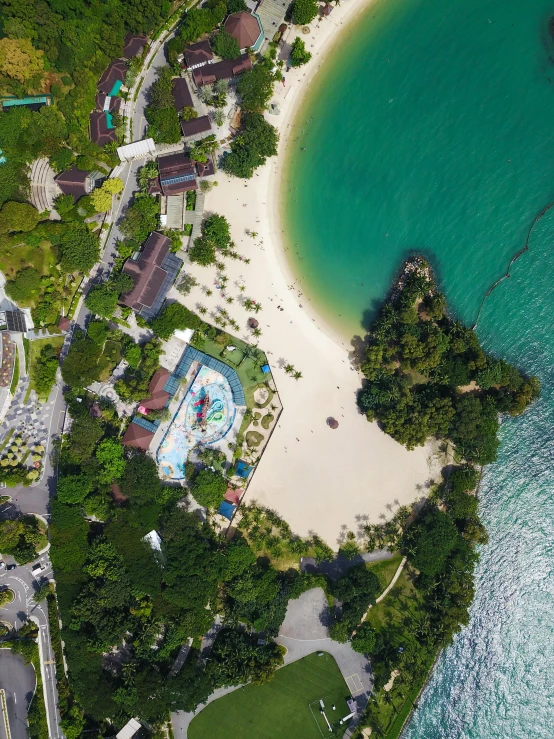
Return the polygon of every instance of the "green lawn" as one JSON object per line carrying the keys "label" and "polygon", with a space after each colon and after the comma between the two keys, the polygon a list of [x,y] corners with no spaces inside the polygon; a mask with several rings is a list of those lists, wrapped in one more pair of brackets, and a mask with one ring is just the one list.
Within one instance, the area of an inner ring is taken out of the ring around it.
{"label": "green lawn", "polygon": [[44,241],[37,247],[33,247],[25,245],[10,247],[3,249],[0,255],[0,269],[4,274],[8,280],[13,279],[16,273],[22,269],[29,266],[34,268],[42,275],[55,274],[55,266],[57,261],[55,251],[53,250],[49,241]]}
{"label": "green lawn", "polygon": [[[315,653],[277,671],[272,681],[261,686],[249,685],[221,698],[207,706],[192,722],[188,730],[188,739],[321,739],[321,737],[340,736],[344,734],[345,726],[339,727],[338,720],[349,713],[346,702],[350,693],[333,657],[326,653],[319,657]],[[330,733],[320,712],[319,699],[324,701],[327,718],[333,726],[334,734]],[[331,708],[333,704],[337,707],[334,712]]]}
{"label": "green lawn", "polygon": [[34,381],[34,374],[37,360],[43,347],[48,344],[52,345],[54,348],[58,348],[62,346],[64,341],[65,336],[55,336],[29,341],[28,356],[27,354],[29,366],[27,368],[30,380],[28,389],[26,394],[25,403],[28,400],[31,390],[35,388]]}
{"label": "green lawn", "polygon": [[402,560],[402,555],[396,552],[391,559],[381,561],[373,563],[369,563],[366,567],[376,574],[379,580],[381,588],[380,589],[380,594],[388,587]]}
{"label": "green lawn", "polygon": [[11,384],[10,387],[10,391],[12,395],[16,392],[17,386],[19,382],[20,372],[20,366],[19,353],[17,347],[15,349],[16,354]]}
{"label": "green lawn", "polygon": [[[248,407],[250,408],[254,407],[253,393],[259,385],[269,380],[270,376],[263,373],[260,366],[267,362],[266,356],[261,350],[257,350],[259,355],[260,363],[255,363],[253,359],[247,356],[240,363],[240,359],[248,352],[248,344],[233,336],[229,342],[237,347],[237,351],[230,353],[224,349],[225,347],[206,337],[201,349],[205,353],[218,359],[234,369],[236,372],[243,387]],[[239,360],[231,359],[236,352],[239,356]]]}

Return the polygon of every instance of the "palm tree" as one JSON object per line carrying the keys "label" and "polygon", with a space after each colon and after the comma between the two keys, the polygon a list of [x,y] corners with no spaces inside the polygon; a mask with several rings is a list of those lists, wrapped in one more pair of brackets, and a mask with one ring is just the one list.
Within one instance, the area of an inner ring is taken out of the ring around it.
{"label": "palm tree", "polygon": [[260,312],[262,309],[262,307],[260,303],[256,302],[254,305],[254,308],[253,308],[256,314]]}
{"label": "palm tree", "polygon": [[251,230],[250,235],[253,239],[257,237],[258,235],[258,233],[254,231],[252,231]]}
{"label": "palm tree", "polygon": [[292,364],[286,364],[284,368],[285,373],[289,375],[291,375],[295,372],[294,367]]}
{"label": "palm tree", "polygon": [[228,304],[232,304],[234,302],[234,298],[230,296],[226,298],[226,303]]}
{"label": "palm tree", "polygon": [[302,374],[300,371],[294,371],[293,376],[295,377],[293,378],[297,380],[301,379],[303,375]]}
{"label": "palm tree", "polygon": [[207,313],[207,309],[205,306],[201,305],[198,306],[198,311],[201,315],[205,315]]}
{"label": "palm tree", "polygon": [[205,291],[205,295],[209,297],[209,296],[213,295],[213,291],[209,288],[208,287]]}
{"label": "palm tree", "polygon": [[241,293],[245,291],[245,285],[239,285],[239,288],[238,288]]}
{"label": "palm tree", "polygon": [[257,327],[252,330],[252,335],[256,337],[257,338],[261,336],[262,334],[261,328]]}
{"label": "palm tree", "polygon": [[244,302],[244,308],[248,311],[252,310],[254,305],[254,301],[252,299],[248,298],[246,298]]}

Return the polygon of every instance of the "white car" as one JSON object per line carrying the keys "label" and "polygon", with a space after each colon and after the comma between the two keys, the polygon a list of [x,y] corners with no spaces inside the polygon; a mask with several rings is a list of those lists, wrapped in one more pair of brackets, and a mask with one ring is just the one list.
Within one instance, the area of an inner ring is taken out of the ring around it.
{"label": "white car", "polygon": [[31,571],[33,575],[34,576],[38,575],[44,568],[41,562],[37,562],[32,566]]}

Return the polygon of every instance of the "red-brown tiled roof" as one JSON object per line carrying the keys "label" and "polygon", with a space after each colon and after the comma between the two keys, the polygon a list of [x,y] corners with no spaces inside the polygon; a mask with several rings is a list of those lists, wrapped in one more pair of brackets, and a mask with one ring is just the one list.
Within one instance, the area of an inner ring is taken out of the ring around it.
{"label": "red-brown tiled roof", "polygon": [[131,421],[122,439],[122,444],[135,447],[147,452],[147,450],[154,436],[154,433],[143,428]]}
{"label": "red-brown tiled roof", "polygon": [[248,48],[254,45],[260,36],[261,31],[257,19],[245,10],[229,15],[224,25],[226,31],[237,40],[240,49]]}
{"label": "red-brown tiled roof", "polygon": [[206,115],[187,121],[181,120],[181,130],[184,137],[187,137],[212,130],[211,124],[208,116]]}
{"label": "red-brown tiled roof", "polygon": [[126,59],[130,59],[142,53],[144,46],[148,43],[148,39],[146,36],[138,34],[131,34],[130,32],[125,35],[124,44],[123,55]]}
{"label": "red-brown tiled roof", "polygon": [[166,368],[161,368],[155,372],[149,384],[149,398],[141,401],[141,405],[150,410],[155,410],[164,408],[171,395],[163,389],[171,373]]}
{"label": "red-brown tiled roof", "polygon": [[[122,98],[111,96],[108,110],[110,113],[119,112],[122,102]],[[106,100],[109,97],[104,93],[97,93],[95,99],[96,109],[99,111],[103,111]]]}
{"label": "red-brown tiled roof", "polygon": [[199,177],[206,177],[214,174],[215,171],[213,162],[211,158],[208,158],[206,163],[200,162],[196,162],[197,171]]}
{"label": "red-brown tiled roof", "polygon": [[252,63],[248,54],[244,54],[233,60],[224,60],[220,62],[194,69],[192,73],[194,81],[197,86],[201,86],[212,83],[220,79],[230,79],[239,74],[252,68]]}
{"label": "red-brown tiled roof", "polygon": [[116,140],[116,133],[115,128],[112,129],[108,128],[106,116],[105,112],[94,111],[90,115],[90,140],[100,146],[103,146],[108,143]]}
{"label": "red-brown tiled roof", "polygon": [[213,59],[213,55],[209,41],[205,40],[187,46],[184,50],[184,57],[187,68],[190,68],[195,65],[200,64],[206,64]]}
{"label": "red-brown tiled roof", "polygon": [[97,87],[99,91],[109,95],[116,81],[124,82],[128,67],[122,59],[116,59],[111,62],[103,73],[98,82]]}
{"label": "red-brown tiled roof", "polygon": [[61,190],[63,194],[73,196],[74,201],[87,194],[86,183],[88,175],[87,171],[81,170],[76,167],[71,167],[73,168],[60,173],[54,178],[58,186]]}
{"label": "red-brown tiled roof", "polygon": [[59,321],[58,322],[58,327],[61,331],[66,332],[69,330],[71,323],[70,319],[66,317],[60,317]]}
{"label": "red-brown tiled roof", "polygon": [[129,307],[136,311],[140,311],[143,306],[151,307],[159,292],[167,275],[166,271],[161,266],[168,252],[171,243],[169,238],[158,232],[152,232],[149,237],[137,261],[128,258],[123,267],[123,271],[132,277],[135,283],[130,292],[121,295],[119,299],[120,303]]}
{"label": "red-brown tiled roof", "polygon": [[186,107],[194,107],[192,96],[185,78],[174,78],[172,81],[172,91],[175,103],[175,107],[178,112],[181,112]]}

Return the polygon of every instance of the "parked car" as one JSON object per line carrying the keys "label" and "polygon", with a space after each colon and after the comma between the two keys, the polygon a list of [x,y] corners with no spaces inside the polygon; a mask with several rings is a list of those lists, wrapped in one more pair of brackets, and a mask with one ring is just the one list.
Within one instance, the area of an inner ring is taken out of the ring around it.
{"label": "parked car", "polygon": [[34,564],[31,569],[33,576],[40,574],[44,568],[40,561]]}
{"label": "parked car", "polygon": [[13,570],[18,566],[15,564],[9,564],[6,569],[9,571]]}

